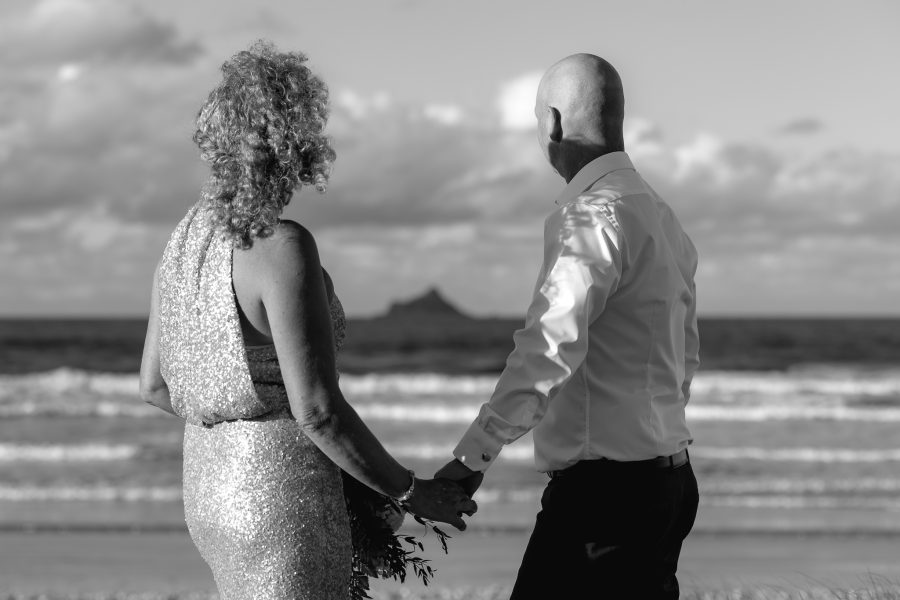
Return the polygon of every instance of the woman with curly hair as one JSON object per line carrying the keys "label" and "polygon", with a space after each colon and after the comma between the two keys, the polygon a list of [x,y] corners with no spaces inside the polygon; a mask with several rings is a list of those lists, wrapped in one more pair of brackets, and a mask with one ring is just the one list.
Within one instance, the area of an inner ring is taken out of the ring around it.
{"label": "woman with curly hair", "polygon": [[307,67],[304,54],[280,52],[260,41],[223,64],[223,77],[199,112],[194,139],[212,172],[200,198],[173,232],[157,268],[141,371],[142,399],[184,419],[184,504],[189,533],[212,571],[223,600],[311,598],[326,600],[350,597],[355,574],[350,524],[340,470],[419,517],[465,527],[460,515],[475,512],[475,505],[454,482],[418,479],[387,452],[340,393],[334,357],[344,335],[344,315],[328,275],[321,267],[314,238],[301,224],[279,218],[297,188],[307,185],[324,191],[335,154],[324,131],[328,111],[326,86]]}

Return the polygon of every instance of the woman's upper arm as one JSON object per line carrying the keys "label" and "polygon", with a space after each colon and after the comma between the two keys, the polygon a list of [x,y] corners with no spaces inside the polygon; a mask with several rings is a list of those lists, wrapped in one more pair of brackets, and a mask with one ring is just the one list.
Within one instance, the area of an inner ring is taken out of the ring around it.
{"label": "woman's upper arm", "polygon": [[275,238],[267,241],[267,258],[262,276],[261,296],[267,314],[285,385],[295,418],[302,422],[327,416],[331,408],[329,402],[340,397],[337,385],[333,333],[326,286],[314,238],[307,230],[292,222],[284,222]]}
{"label": "woman's upper arm", "polygon": [[140,388],[142,397],[152,393],[166,386],[160,371],[159,348],[159,302],[158,281],[159,265],[157,265],[153,280],[150,311],[142,358],[140,377]]}

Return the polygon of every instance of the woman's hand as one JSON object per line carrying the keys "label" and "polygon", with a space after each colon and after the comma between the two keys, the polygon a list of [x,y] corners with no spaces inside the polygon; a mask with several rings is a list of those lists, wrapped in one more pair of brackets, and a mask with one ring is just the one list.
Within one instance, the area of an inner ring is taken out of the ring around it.
{"label": "woman's hand", "polygon": [[462,518],[463,514],[470,516],[477,512],[477,505],[457,483],[444,479],[420,479],[416,478],[415,484],[413,493],[406,505],[408,511],[419,517],[449,524],[461,531],[466,530],[466,524]]}
{"label": "woman's hand", "polygon": [[392,502],[386,504],[385,508],[376,514],[388,525],[392,532],[396,533],[400,528],[402,526],[405,519],[405,512],[394,503]]}

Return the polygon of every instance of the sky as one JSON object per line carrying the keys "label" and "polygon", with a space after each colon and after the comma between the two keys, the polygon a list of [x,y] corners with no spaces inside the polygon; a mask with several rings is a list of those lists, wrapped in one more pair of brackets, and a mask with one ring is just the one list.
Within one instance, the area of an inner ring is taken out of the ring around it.
{"label": "sky", "polygon": [[542,257],[543,222],[564,182],[546,163],[535,139],[534,92],[544,69],[574,52],[592,52],[614,63],[623,78],[626,94],[626,148],[640,173],[670,203],[701,254],[697,283],[700,316],[900,316],[900,77],[900,4],[889,0],[846,2],[599,1],[361,1],[7,0],[0,10],[0,316],[142,316],[148,311],[152,271],[174,226],[198,197],[207,171],[191,141],[193,119],[227,58],[260,37],[308,56],[311,68],[327,82],[331,95],[330,132],[338,155],[327,193],[300,189],[285,212],[315,234],[321,257],[350,316],[370,316],[435,286],[470,315],[523,316]]}

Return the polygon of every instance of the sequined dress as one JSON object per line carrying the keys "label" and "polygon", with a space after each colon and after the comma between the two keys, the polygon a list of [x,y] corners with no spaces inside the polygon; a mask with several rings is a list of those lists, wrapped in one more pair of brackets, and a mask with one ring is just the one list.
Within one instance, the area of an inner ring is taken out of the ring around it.
{"label": "sequined dress", "polygon": [[[222,600],[328,600],[347,599],[351,570],[351,540],[340,470],[305,435],[291,413],[273,345],[245,349],[232,283],[232,246],[211,227],[199,202],[175,229],[163,255],[158,275],[161,373],[168,386],[174,411],[185,419],[183,476],[185,517],[191,537],[213,573]],[[340,344],[344,334],[344,314],[336,296],[330,305],[336,342]]]}

